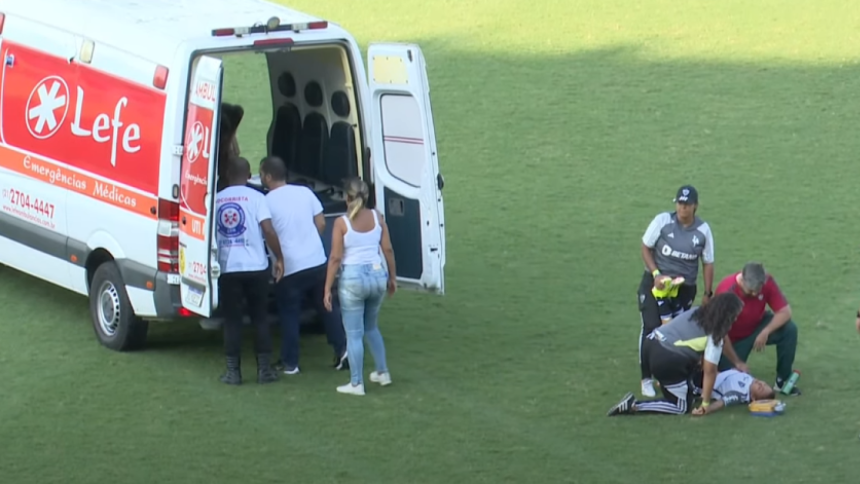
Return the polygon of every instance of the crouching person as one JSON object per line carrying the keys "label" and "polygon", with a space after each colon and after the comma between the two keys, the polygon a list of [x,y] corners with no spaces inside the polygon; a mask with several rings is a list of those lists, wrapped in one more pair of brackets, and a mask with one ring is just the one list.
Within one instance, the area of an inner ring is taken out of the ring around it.
{"label": "crouching person", "polygon": [[609,410],[608,416],[639,413],[685,414],[692,410],[694,395],[693,377],[696,375],[700,360],[704,359],[703,366],[702,405],[706,406],[710,403],[717,375],[717,366],[720,361],[724,340],[733,322],[743,308],[742,300],[734,293],[724,293],[714,297],[705,305],[685,311],[666,324],[652,331],[644,340],[642,357],[649,371],[659,382],[665,398],[638,402],[632,392],[626,394],[623,399]]}
{"label": "crouching person", "polygon": [[[776,346],[776,381],[774,387],[778,393],[792,374],[798,339],[798,327],[792,320],[792,309],[773,276],[767,273],[761,263],[751,262],[745,265],[742,271],[729,275],[721,281],[717,288],[717,293],[733,293],[743,300],[743,309],[729,331],[723,359],[720,365],[720,370],[728,369],[735,361],[746,362],[752,350],[760,352],[767,346]],[[797,386],[793,386],[790,395],[800,395],[801,391]],[[765,311],[769,307],[771,311]]]}
{"label": "crouching person", "polygon": [[247,160],[228,156],[229,165],[226,170],[226,187],[217,194],[216,203],[218,259],[221,269],[219,281],[219,297],[224,316],[224,339],[227,369],[220,379],[224,383],[237,385],[242,383],[240,355],[242,334],[243,301],[247,301],[249,314],[256,333],[254,344],[256,354],[259,383],[269,383],[277,380],[277,375],[271,367],[272,344],[270,330],[266,320],[268,295],[271,275],[264,240],[276,258],[274,273],[276,281],[281,279],[283,272],[283,257],[278,239],[271,222],[271,217],[263,194],[245,185],[251,173]]}

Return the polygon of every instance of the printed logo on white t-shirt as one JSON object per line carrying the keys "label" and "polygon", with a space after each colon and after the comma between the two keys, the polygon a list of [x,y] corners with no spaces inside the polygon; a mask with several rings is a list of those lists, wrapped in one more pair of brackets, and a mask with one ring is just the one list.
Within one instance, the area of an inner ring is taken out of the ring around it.
{"label": "printed logo on white t-shirt", "polygon": [[241,205],[234,202],[228,202],[220,206],[218,210],[217,225],[219,234],[222,236],[223,243],[225,247],[240,246],[244,246],[246,242],[241,236],[247,231],[247,218],[244,210]]}
{"label": "printed logo on white t-shirt", "polygon": [[244,186],[232,186],[222,190],[216,198],[215,222],[216,226],[216,238],[219,251],[218,258],[223,273],[254,271],[261,271],[267,269],[269,264],[265,249],[260,223],[271,218],[264,196],[255,190]]}

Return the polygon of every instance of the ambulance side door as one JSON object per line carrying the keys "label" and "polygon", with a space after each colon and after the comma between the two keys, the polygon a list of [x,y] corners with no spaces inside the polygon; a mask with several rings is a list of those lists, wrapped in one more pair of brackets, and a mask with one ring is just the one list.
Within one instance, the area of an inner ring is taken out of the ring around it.
{"label": "ambulance side door", "polygon": [[220,271],[214,233],[216,227],[214,202],[215,193],[218,128],[220,123],[221,89],[223,82],[223,68],[221,60],[206,56],[200,56],[192,63],[187,106],[180,180],[179,260],[181,299],[183,307],[203,317],[210,317],[218,305],[218,279]]}
{"label": "ambulance side door", "polygon": [[372,164],[377,209],[385,215],[395,256],[398,286],[444,295],[445,236],[442,192],[443,180],[439,170],[434,124],[430,103],[429,88],[424,58],[419,46],[410,44],[385,44],[373,43],[368,48],[368,81],[370,93]]}

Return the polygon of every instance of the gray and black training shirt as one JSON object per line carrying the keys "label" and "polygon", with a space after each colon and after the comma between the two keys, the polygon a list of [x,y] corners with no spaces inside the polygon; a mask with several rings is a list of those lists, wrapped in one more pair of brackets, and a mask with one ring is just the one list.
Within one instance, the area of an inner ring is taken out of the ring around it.
{"label": "gray and black training shirt", "polygon": [[714,263],[714,243],[712,233],[709,225],[698,217],[694,217],[693,223],[686,228],[678,222],[676,213],[663,212],[657,215],[649,225],[642,239],[644,245],[651,248],[656,265],[662,274],[674,277],[681,276],[685,278],[685,285],[695,285],[698,277],[699,258],[701,257],[704,263],[710,264]]}
{"label": "gray and black training shirt", "polygon": [[707,334],[692,317],[700,307],[693,307],[673,319],[668,323],[652,331],[652,336],[667,349],[681,354],[696,362],[701,356],[706,361],[718,366],[722,353],[723,342],[720,338],[718,345],[714,343],[712,336]]}

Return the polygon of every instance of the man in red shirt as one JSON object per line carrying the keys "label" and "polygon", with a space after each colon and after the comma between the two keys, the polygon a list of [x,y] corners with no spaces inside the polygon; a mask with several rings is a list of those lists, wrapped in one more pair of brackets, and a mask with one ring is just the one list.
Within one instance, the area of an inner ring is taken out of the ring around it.
{"label": "man in red shirt", "polygon": [[[798,328],[791,318],[791,309],[785,297],[773,277],[766,273],[762,264],[751,261],[745,265],[742,271],[728,276],[721,281],[716,290],[717,294],[732,291],[742,299],[744,306],[742,311],[733,324],[728,334],[728,344],[724,344],[724,355],[719,365],[720,372],[729,369],[733,366],[730,362],[740,360],[746,362],[752,350],[761,351],[768,345],[775,345],[777,356],[777,374],[775,390],[779,391],[785,382],[791,375],[796,352]],[[791,389],[791,395],[799,395],[800,391],[796,386]]]}

